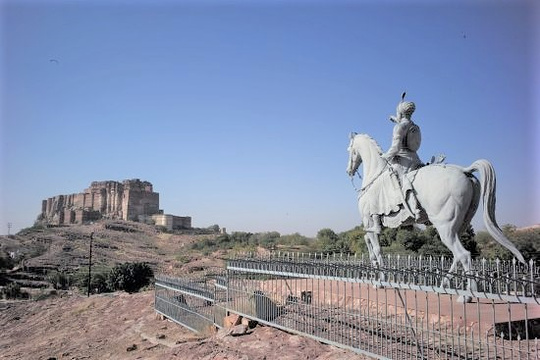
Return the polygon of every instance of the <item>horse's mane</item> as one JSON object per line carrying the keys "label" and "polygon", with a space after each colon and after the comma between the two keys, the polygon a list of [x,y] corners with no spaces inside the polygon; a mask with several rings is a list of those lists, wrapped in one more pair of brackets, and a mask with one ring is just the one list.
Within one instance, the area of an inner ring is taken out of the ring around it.
{"label": "horse's mane", "polygon": [[360,136],[371,142],[376,148],[378,150],[379,154],[382,154],[383,152],[382,148],[379,145],[376,141],[376,140],[371,137],[370,135],[366,134],[358,134],[355,136]]}

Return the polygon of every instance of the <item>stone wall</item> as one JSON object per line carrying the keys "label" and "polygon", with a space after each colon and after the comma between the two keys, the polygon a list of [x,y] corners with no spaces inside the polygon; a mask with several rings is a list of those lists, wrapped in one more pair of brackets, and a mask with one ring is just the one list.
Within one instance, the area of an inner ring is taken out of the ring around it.
{"label": "stone wall", "polygon": [[166,228],[170,231],[180,229],[187,229],[191,228],[191,217],[184,216],[184,217],[167,214],[156,214],[151,216],[151,218],[156,226],[162,226]]}
{"label": "stone wall", "polygon": [[104,218],[136,221],[141,214],[147,216],[159,213],[159,193],[153,192],[153,187],[150,182],[137,179],[132,179],[121,182],[113,181],[95,181],[81,193],[55,196],[42,201],[41,213],[38,217],[38,221],[47,224],[57,225],[68,224],[79,224]]}

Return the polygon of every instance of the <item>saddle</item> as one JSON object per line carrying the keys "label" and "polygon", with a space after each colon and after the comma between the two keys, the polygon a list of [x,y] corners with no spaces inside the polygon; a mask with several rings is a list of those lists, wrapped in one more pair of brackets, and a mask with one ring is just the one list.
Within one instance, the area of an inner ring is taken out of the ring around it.
{"label": "saddle", "polygon": [[416,197],[416,193],[413,186],[414,177],[417,175],[418,169],[408,172],[401,177],[389,166],[388,171],[384,171],[368,189],[365,189],[359,201],[362,214],[371,215],[379,215],[383,226],[394,228],[404,225],[409,225],[415,223],[427,223],[428,219],[427,215],[420,205]]}

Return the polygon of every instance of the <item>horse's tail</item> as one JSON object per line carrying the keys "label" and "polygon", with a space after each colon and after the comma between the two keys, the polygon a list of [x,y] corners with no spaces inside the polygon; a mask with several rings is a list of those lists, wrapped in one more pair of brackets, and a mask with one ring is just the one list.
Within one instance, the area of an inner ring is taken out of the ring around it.
{"label": "horse's tail", "polygon": [[480,174],[481,196],[483,204],[483,215],[484,223],[490,235],[500,244],[509,250],[522,263],[526,264],[523,256],[515,246],[503,233],[496,221],[495,216],[495,210],[496,198],[495,194],[496,186],[496,180],[494,168],[489,161],[482,159],[476,161],[469,167],[464,169],[465,173],[471,174],[473,172],[478,171]]}

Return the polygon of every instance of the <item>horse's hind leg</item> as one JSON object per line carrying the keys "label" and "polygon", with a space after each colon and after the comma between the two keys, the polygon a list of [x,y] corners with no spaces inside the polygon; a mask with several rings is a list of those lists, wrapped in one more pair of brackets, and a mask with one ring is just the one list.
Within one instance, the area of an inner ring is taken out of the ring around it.
{"label": "horse's hind leg", "polygon": [[[463,246],[459,238],[458,233],[452,223],[451,223],[438,226],[437,227],[441,240],[451,251],[453,255],[453,262],[449,272],[440,286],[449,286],[449,281],[452,277],[452,273],[457,265],[458,262],[462,264],[465,276],[471,275],[472,265],[471,254]],[[467,290],[476,291],[476,283],[473,279],[469,278],[467,280]],[[468,302],[472,301],[472,296],[460,296],[457,302]]]}

